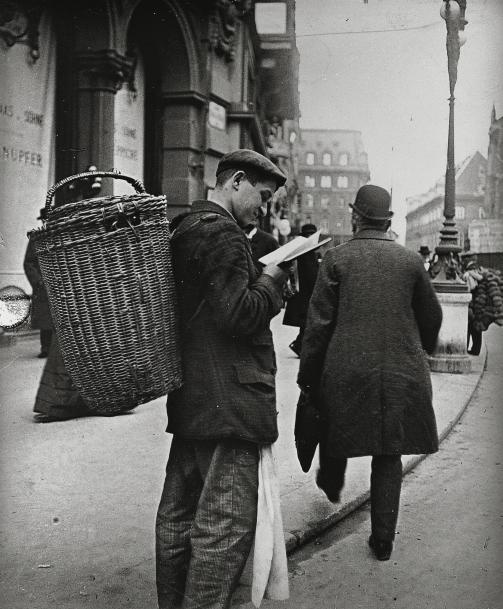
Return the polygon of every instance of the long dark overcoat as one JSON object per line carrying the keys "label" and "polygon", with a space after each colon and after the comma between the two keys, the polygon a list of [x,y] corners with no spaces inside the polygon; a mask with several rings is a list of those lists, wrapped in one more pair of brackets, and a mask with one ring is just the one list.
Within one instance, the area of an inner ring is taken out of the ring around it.
{"label": "long dark overcoat", "polygon": [[425,352],[431,353],[435,346],[442,319],[441,308],[429,278],[417,253],[407,250],[379,231],[363,230],[347,243],[330,250],[325,254],[311,300],[303,343],[298,382],[301,387],[310,387],[316,394],[323,413],[326,417],[327,446],[333,457],[348,457],[389,454],[419,454],[435,452],[438,448],[437,428],[432,403],[432,390],[429,370]]}
{"label": "long dark overcoat", "polygon": [[43,282],[36,252],[33,243],[29,241],[25,255],[24,262],[24,270],[32,289],[31,327],[35,329],[48,330],[53,328],[53,324],[49,304],[48,296]]}
{"label": "long dark overcoat", "polygon": [[213,439],[236,438],[267,444],[274,442],[278,436],[275,385],[276,365],[270,323],[271,318],[279,312],[282,304],[282,290],[270,276],[260,274],[254,264],[248,238],[230,214],[219,205],[206,201],[195,201],[190,212],[175,219],[172,224],[174,235],[172,239],[174,265],[181,319],[183,386],[169,395],[167,403],[168,417],[168,431],[188,439]]}

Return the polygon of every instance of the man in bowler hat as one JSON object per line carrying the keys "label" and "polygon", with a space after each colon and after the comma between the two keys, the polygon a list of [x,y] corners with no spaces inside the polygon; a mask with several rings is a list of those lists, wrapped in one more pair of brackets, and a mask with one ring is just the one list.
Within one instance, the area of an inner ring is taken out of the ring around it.
{"label": "man in bowler hat", "polygon": [[371,498],[371,532],[369,543],[377,559],[388,560],[392,551],[398,514],[402,472],[401,455],[433,453],[438,450],[437,428],[432,403],[432,389],[426,353],[433,353],[442,319],[442,311],[429,278],[417,253],[405,249],[386,234],[391,224],[390,194],[382,188],[369,184],[360,188],[352,205],[353,237],[348,242],[329,250],[324,256],[310,303],[302,350],[298,380],[300,387],[311,395],[324,421],[320,444],[320,465],[317,475],[317,483],[331,501],[337,502],[343,487],[347,458],[372,455],[370,486]]}
{"label": "man in bowler hat", "polygon": [[431,264],[431,258],[430,260],[431,252],[428,246],[426,245],[421,245],[418,251],[419,255],[420,255],[423,262],[424,267],[426,271],[429,271]]}
{"label": "man in bowler hat", "polygon": [[195,201],[190,211],[172,220],[173,262],[180,310],[183,386],[167,396],[168,432],[173,434],[165,481],[156,521],[156,556],[158,601],[160,609],[228,608],[248,556],[254,537],[257,513],[259,447],[275,442],[278,436],[275,385],[276,369],[270,322],[282,307],[282,288],[288,274],[276,265],[268,265],[259,270],[254,263],[249,241],[243,229],[259,219],[276,189],[287,179],[269,159],[251,150],[241,149],[225,155],[218,163],[215,188],[209,200]]}

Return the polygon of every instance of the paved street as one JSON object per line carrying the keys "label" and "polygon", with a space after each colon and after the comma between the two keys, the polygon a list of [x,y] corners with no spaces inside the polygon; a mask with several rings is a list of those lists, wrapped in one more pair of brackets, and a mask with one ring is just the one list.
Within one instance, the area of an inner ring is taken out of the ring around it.
{"label": "paved street", "polygon": [[[166,422],[164,398],[140,407],[132,414],[110,418],[91,417],[77,420],[47,424],[33,423],[32,406],[44,362],[34,357],[38,352],[38,339],[35,335],[0,349],[0,456],[2,467],[2,486],[0,490],[1,578],[0,606],[9,609],[81,609],[89,606],[95,609],[144,608],[155,607],[154,561],[154,522],[169,446],[169,436],[164,433]],[[280,436],[277,446],[285,535],[289,552],[356,508],[368,493],[369,462],[366,458],[352,460],[340,505],[332,506],[314,484],[314,471],[305,476],[297,463],[293,441],[293,423],[297,393],[295,382],[298,361],[287,349],[297,330],[281,325],[281,315],[272,322],[278,359],[278,401]],[[447,434],[468,401],[480,377],[484,356],[473,358],[473,373],[465,375],[433,374],[434,403],[440,430]],[[351,561],[337,561],[335,571],[377,568],[366,553],[366,524],[358,534],[352,528],[344,537],[358,538],[357,543],[351,543]],[[296,605],[306,584],[298,578],[297,566],[292,566],[292,600],[282,605],[285,609],[315,605]],[[443,530],[452,519],[450,515],[434,521]],[[249,599],[249,590],[242,588],[241,599]],[[397,545],[396,558],[405,550],[401,543]],[[501,339],[501,329],[494,329],[495,339]],[[346,524],[336,526],[336,534],[341,534]],[[423,609],[423,606],[402,605],[408,609]],[[441,464],[442,451],[433,461]],[[410,526],[401,534],[411,535]],[[292,565],[300,561],[297,554]],[[408,516],[404,505],[403,518]],[[464,538],[453,531],[452,536]]]}
{"label": "paved street", "polygon": [[[489,354],[486,373],[464,416],[442,445],[439,453],[426,459],[405,477],[395,550],[389,562],[378,562],[372,556],[367,546],[370,522],[368,505],[350,516],[330,531],[294,554],[289,561],[291,580],[291,599],[286,603],[264,601],[263,609],[369,609],[503,609],[503,585],[501,577],[503,552],[503,461],[501,450],[503,443],[503,418],[501,398],[503,391],[503,330],[494,327],[488,332]],[[253,605],[240,603],[236,598],[236,606],[248,609]]]}

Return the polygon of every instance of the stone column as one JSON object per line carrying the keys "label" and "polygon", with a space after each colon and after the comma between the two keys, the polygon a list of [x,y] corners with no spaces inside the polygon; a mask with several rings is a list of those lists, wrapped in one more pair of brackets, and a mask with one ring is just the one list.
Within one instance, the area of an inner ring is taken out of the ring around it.
{"label": "stone column", "polygon": [[174,92],[163,94],[163,111],[160,173],[161,181],[161,190],[167,197],[168,213],[170,217],[187,210],[193,200],[204,198],[203,183],[204,161],[203,149],[207,98],[198,92]]}
{"label": "stone column", "polygon": [[[74,146],[76,158],[75,168],[79,171],[85,171],[90,165],[94,165],[100,170],[112,170],[114,162],[114,111],[115,93],[121,88],[122,84],[127,78],[132,66],[132,60],[122,56],[113,50],[102,50],[98,51],[78,53],[76,57],[77,73],[77,93],[74,138]],[[112,195],[112,182],[104,179],[100,195]]]}

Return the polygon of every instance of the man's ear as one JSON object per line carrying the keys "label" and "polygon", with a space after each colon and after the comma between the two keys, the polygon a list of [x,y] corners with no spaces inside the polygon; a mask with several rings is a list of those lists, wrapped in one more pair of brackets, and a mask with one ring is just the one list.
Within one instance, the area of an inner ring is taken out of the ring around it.
{"label": "man's ear", "polygon": [[240,184],[245,177],[245,172],[241,170],[235,172],[232,178],[232,187],[236,190],[238,190]]}

